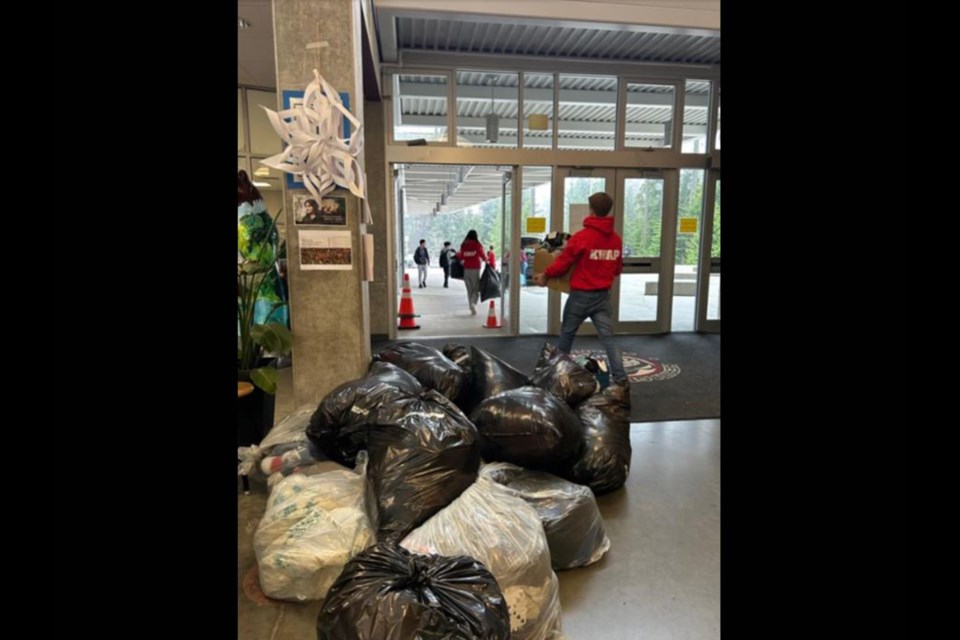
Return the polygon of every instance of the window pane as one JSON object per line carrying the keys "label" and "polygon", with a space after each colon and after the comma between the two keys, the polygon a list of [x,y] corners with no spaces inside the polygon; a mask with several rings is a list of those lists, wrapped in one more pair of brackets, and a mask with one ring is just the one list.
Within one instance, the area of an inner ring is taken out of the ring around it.
{"label": "window pane", "polygon": [[717,120],[717,124],[715,140],[715,144],[714,148],[719,150],[721,148],[720,135],[720,90],[718,86],[718,95]]}
{"label": "window pane", "polygon": [[546,234],[541,231],[531,231],[527,221],[531,218],[535,219],[534,228],[539,228],[536,224],[536,218],[544,218],[546,227],[550,217],[552,188],[551,167],[525,167],[523,169],[523,187],[521,213],[521,268],[520,311],[519,330],[521,334],[545,334],[547,330],[547,306],[548,288],[536,286],[532,281],[535,249]]}
{"label": "window pane", "polygon": [[644,83],[627,83],[625,146],[629,148],[668,148],[672,146],[672,134],[674,119],[675,86]]}
{"label": "window pane", "polygon": [[687,80],[685,85],[682,153],[706,153],[707,130],[709,91],[709,81]]}
{"label": "window pane", "polygon": [[620,275],[619,321],[623,322],[632,321],[655,321],[657,317],[658,292],[659,274],[653,273],[625,273]]}
{"label": "window pane", "polygon": [[661,240],[663,205],[663,178],[626,178],[624,182],[624,213],[623,230],[624,258],[637,257],[659,257],[661,253]]}
{"label": "window pane", "polygon": [[457,108],[457,146],[516,148],[518,139],[517,134],[518,102],[519,98],[519,74],[513,73],[458,71],[456,92]]}
{"label": "window pane", "polygon": [[553,74],[533,74],[527,73],[524,77],[524,112],[523,117],[524,135],[523,144],[524,148],[539,149],[552,149],[552,143],[554,120],[554,107],[553,96],[554,78]]}
{"label": "window pane", "polygon": [[394,139],[400,141],[423,139],[429,142],[447,142],[447,76],[397,74],[395,77],[395,100],[399,101],[399,109],[395,112]]}
{"label": "window pane", "polygon": [[[677,237],[675,259],[676,273],[695,273],[699,255],[699,241],[701,233],[701,217],[703,194],[703,185],[704,171],[699,169],[681,169],[680,174],[680,184]],[[685,228],[684,219],[696,218],[696,232],[683,230],[693,228],[688,223]]]}
{"label": "window pane", "polygon": [[585,76],[560,74],[559,79],[559,149],[570,149],[613,150],[615,146],[616,106],[617,102],[617,78],[609,76]]}

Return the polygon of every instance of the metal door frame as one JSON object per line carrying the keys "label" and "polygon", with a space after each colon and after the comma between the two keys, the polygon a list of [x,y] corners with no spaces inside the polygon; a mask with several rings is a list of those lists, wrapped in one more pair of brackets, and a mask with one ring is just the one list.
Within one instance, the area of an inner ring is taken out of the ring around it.
{"label": "metal door frame", "polygon": [[[708,171],[704,185],[704,193],[700,245],[700,252],[698,262],[698,278],[695,323],[695,332],[720,333],[720,318],[708,320],[707,313],[709,298],[709,281],[711,273],[720,273],[721,261],[719,256],[715,258],[711,257],[715,207],[716,185],[720,180],[720,169],[712,169]],[[718,315],[722,317],[720,306],[722,297],[718,289]]]}

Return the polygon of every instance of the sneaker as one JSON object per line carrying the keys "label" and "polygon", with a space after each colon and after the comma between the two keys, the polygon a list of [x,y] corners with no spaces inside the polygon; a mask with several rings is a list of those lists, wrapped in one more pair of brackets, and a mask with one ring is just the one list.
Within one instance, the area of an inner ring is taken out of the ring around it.
{"label": "sneaker", "polygon": [[424,285],[421,283],[422,284],[418,284],[418,288],[423,288]]}
{"label": "sneaker", "polygon": [[471,313],[473,316],[477,315],[477,313],[476,309],[472,304],[470,307]]}

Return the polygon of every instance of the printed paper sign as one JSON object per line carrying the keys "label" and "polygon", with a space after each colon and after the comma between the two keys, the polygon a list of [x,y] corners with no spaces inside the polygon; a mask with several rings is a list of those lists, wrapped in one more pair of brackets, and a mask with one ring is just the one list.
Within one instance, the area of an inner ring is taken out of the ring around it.
{"label": "printed paper sign", "polygon": [[546,217],[532,217],[527,219],[527,227],[526,231],[529,233],[542,233],[546,232]]}
{"label": "printed paper sign", "polygon": [[353,263],[351,235],[351,231],[334,231],[306,230],[300,229],[299,234],[299,249],[301,270],[351,270]]}
{"label": "printed paper sign", "polygon": [[694,217],[680,217],[680,233],[689,233],[693,234],[697,232],[698,222],[698,218]]}

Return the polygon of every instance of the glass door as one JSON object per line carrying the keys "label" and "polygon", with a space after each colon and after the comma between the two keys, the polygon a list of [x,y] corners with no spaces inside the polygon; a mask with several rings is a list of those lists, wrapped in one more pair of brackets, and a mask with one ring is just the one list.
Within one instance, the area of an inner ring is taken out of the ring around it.
{"label": "glass door", "polygon": [[[562,231],[572,235],[583,228],[583,221],[588,215],[588,200],[591,195],[598,192],[605,192],[617,202],[615,170],[602,168],[580,168],[558,167],[553,182],[554,193],[551,201],[559,206],[553,206],[549,231]],[[557,336],[560,331],[563,306],[568,298],[568,294],[552,290],[548,291],[548,332]],[[581,325],[578,335],[597,335],[592,323],[589,319]]]}
{"label": "glass door", "polygon": [[618,197],[615,202],[615,227],[623,240],[623,273],[614,283],[611,293],[614,316],[614,331],[618,333],[639,334],[664,333],[669,332],[674,270],[673,256],[676,237],[674,230],[676,215],[677,171],[639,170],[617,170]]}

